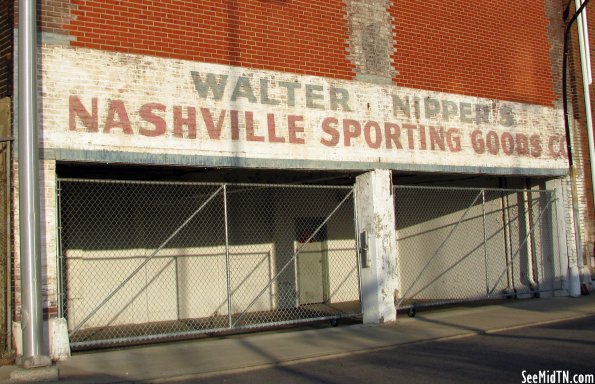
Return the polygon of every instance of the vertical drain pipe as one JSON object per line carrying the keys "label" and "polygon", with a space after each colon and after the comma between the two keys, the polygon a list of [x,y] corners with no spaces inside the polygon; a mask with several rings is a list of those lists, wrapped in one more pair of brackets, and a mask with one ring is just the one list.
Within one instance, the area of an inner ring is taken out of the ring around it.
{"label": "vertical drain pipe", "polygon": [[568,47],[570,30],[573,24],[588,4],[590,0],[583,0],[582,4],[571,18],[566,25],[564,33],[562,71],[562,90],[564,117],[564,122],[570,177],[572,199],[573,217],[577,259],[577,265],[573,265],[569,262],[570,291],[570,295],[575,297],[581,295],[581,276],[583,275],[579,270],[579,265],[583,265],[583,253],[579,222],[578,193],[576,183],[576,167],[574,163],[572,149],[571,131],[569,121],[567,85]]}
{"label": "vertical drain pipe", "polygon": [[[589,155],[591,163],[595,163],[595,153],[593,133],[593,127],[591,103],[590,91],[589,87],[592,82],[591,63],[591,59],[589,49],[589,39],[586,13],[582,12],[580,16],[576,19],[577,24],[582,76],[586,119],[589,149]],[[585,0],[575,0],[576,9],[577,11]],[[595,181],[595,166],[591,166],[591,179]],[[595,183],[592,183],[592,187],[593,197],[595,197]]]}
{"label": "vertical drain pipe", "polygon": [[21,363],[24,368],[42,367],[51,365],[51,360],[43,352],[43,318],[41,294],[42,281],[39,243],[40,239],[39,227],[38,156],[37,113],[37,89],[36,82],[37,70],[36,51],[37,47],[36,0],[19,0],[18,57],[18,134],[19,210],[21,279],[21,320],[23,347],[23,354]]}
{"label": "vertical drain pipe", "polygon": [[[583,11],[577,19],[578,34],[583,86],[583,91],[587,129],[590,166],[590,173],[592,184],[592,195],[595,199],[595,148],[593,134],[593,127],[590,92],[590,84],[592,83],[591,62],[587,21],[587,15]],[[581,284],[591,288],[591,283],[590,272],[584,262],[582,257],[578,262],[579,273],[581,276]],[[583,4],[584,0],[575,0],[576,11]]]}

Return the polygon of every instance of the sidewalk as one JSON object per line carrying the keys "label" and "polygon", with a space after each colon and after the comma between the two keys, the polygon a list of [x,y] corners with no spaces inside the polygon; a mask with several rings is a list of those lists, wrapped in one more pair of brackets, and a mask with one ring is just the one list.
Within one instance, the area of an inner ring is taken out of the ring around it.
{"label": "sidewalk", "polygon": [[[173,382],[177,380],[198,378],[219,373],[245,370],[364,352],[411,343],[497,332],[508,329],[591,316],[595,316],[595,294],[575,298],[566,297],[509,301],[500,304],[475,307],[463,307],[419,312],[414,319],[401,314],[396,324],[382,325],[347,325],[331,328],[259,333],[114,350],[73,354],[71,359],[57,364],[59,370],[60,382],[79,383]],[[0,382],[9,382],[10,373],[18,367],[0,367]]]}

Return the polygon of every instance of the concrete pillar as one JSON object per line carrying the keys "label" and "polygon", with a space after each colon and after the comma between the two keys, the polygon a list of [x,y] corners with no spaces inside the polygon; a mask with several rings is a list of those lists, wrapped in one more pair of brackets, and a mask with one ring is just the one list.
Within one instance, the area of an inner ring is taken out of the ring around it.
{"label": "concrete pillar", "polygon": [[569,184],[570,180],[568,176],[563,179],[554,179],[546,182],[546,189],[556,190],[556,207],[557,221],[559,233],[559,241],[560,271],[563,275],[563,287],[570,295],[575,297],[580,296],[580,281],[578,273],[576,251],[576,244],[574,238],[574,228],[572,224],[574,219],[572,215],[572,206],[569,188]]}
{"label": "concrete pillar", "polygon": [[[356,195],[357,225],[360,236],[360,247],[367,246],[367,250],[362,252],[361,285],[361,292],[363,316],[363,323],[381,323],[396,320],[396,310],[395,303],[398,295],[397,286],[397,255],[395,223],[395,214],[390,170],[375,170],[356,177]],[[365,244],[362,239],[364,232],[366,237]]]}

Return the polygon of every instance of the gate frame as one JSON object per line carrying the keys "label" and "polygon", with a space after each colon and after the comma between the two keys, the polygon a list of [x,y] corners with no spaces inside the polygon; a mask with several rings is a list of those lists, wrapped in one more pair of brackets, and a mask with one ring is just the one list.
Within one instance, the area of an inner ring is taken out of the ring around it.
{"label": "gate frame", "polygon": [[[276,184],[226,183],[200,182],[171,182],[70,178],[57,178],[56,188],[57,212],[57,249],[57,263],[59,271],[58,286],[58,316],[63,317],[68,300],[65,285],[65,257],[62,241],[62,182],[102,183],[109,184],[147,184],[190,185],[219,187],[157,248],[106,297],[81,321],[68,332],[69,336],[75,334],[87,322],[106,304],[140,271],[191,221],[221,192],[223,197],[225,240],[226,276],[227,293],[228,321],[227,327],[222,327],[203,329],[196,329],[192,331],[167,332],[156,334],[75,342],[70,343],[71,347],[87,347],[111,345],[119,345],[138,342],[149,342],[155,340],[162,340],[239,330],[270,327],[328,320],[335,326],[340,318],[360,316],[362,312],[361,283],[361,269],[357,223],[357,215],[354,186],[302,185]],[[284,265],[273,277],[269,278],[268,284],[259,292],[249,305],[240,312],[232,313],[231,308],[231,299],[232,295],[231,284],[229,229],[227,206],[228,186],[241,186],[253,188],[335,189],[348,191],[344,198],[325,216],[322,222],[309,237],[293,254]],[[320,230],[349,199],[352,199],[353,205],[354,246],[352,250],[355,257],[359,306],[358,312],[342,312],[327,316],[239,325],[247,312],[289,266],[295,264],[296,259],[303,247],[311,241]],[[233,321],[234,315],[238,318]]]}
{"label": "gate frame", "polygon": [[[485,205],[485,192],[502,192],[502,197],[506,197],[506,206],[502,206],[503,221],[502,226],[507,241],[511,240],[506,237],[509,236],[511,222],[508,217],[508,194],[515,193],[523,193],[524,197],[523,203],[528,208],[525,215],[529,214],[530,229],[513,255],[506,254],[506,266],[498,277],[497,282],[514,267],[514,261],[519,256],[521,248],[534,236],[536,229],[542,225],[535,225],[534,221],[540,222],[544,214],[549,211],[553,216],[558,217],[557,206],[560,200],[556,189],[520,189],[476,187],[431,186],[412,185],[395,185],[393,188],[396,202],[398,190],[430,190],[469,191],[478,192],[478,194],[462,215],[446,237],[443,242],[416,277],[411,285],[395,303],[396,311],[409,309],[409,316],[415,316],[415,308],[432,307],[461,303],[495,299],[509,297],[509,295],[494,295],[493,290],[489,290],[487,256],[486,216]],[[486,295],[461,299],[441,300],[431,303],[414,303],[403,305],[404,300],[414,300],[415,296],[432,284],[435,280],[416,291],[412,297],[405,296],[417,283],[425,270],[440,252],[468,212],[474,205],[481,194],[482,198],[482,215],[483,229],[484,267],[486,279]],[[568,276],[563,273],[560,248],[561,244],[561,230],[557,220],[552,217],[552,232],[556,233],[556,243],[552,245],[553,254],[552,261],[559,269],[560,275],[555,277],[555,281],[560,281],[559,285],[550,289],[530,289],[529,293],[537,295],[543,292],[550,292],[563,291]],[[529,212],[532,199],[527,197],[533,194],[539,194],[541,199],[546,194],[549,198],[546,204],[540,211],[537,220],[533,220],[533,213]],[[531,265],[534,261],[533,250],[531,252]],[[518,294],[515,287],[514,298]],[[396,224],[395,220],[395,231],[397,231]]]}

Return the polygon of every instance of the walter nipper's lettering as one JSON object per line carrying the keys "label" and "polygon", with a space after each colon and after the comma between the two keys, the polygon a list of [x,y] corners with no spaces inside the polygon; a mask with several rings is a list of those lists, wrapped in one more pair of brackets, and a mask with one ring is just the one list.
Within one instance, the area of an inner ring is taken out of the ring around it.
{"label": "walter nipper's lettering", "polygon": [[418,120],[422,117],[426,119],[441,119],[445,122],[449,122],[456,121],[467,124],[485,125],[494,122],[504,127],[511,127],[515,125],[513,110],[510,106],[504,105],[495,110],[491,106],[484,104],[473,104],[466,102],[456,102],[448,100],[442,100],[434,99],[429,97],[421,99],[418,97],[401,96],[393,93],[392,97],[393,105],[393,115],[396,117],[401,117]]}
{"label": "walter nipper's lettering", "polygon": [[[258,79],[257,86],[252,84],[251,78],[244,76],[239,76],[232,84],[228,75],[216,75],[212,73],[201,74],[192,70],[191,75],[198,95],[204,99],[211,97],[215,100],[221,100],[226,92],[231,92],[230,101],[236,102],[242,99],[246,100],[250,103],[258,103],[266,105],[280,105],[291,107],[296,107],[296,93],[301,92],[305,100],[305,106],[310,109],[353,111],[349,104],[350,95],[347,89],[336,87],[330,87],[327,92],[322,85],[314,84],[302,84],[298,82],[288,82],[284,81],[274,82],[265,78]],[[256,94],[260,94],[260,98],[256,98]]]}
{"label": "walter nipper's lettering", "polygon": [[[190,76],[197,97],[185,104],[167,105],[158,101],[152,101],[139,105],[130,103],[124,99],[102,100],[96,97],[69,96],[69,130],[116,135],[151,137],[170,137],[183,140],[268,143],[274,145],[306,145],[324,148],[342,148],[355,151],[381,151],[385,153],[408,152],[471,153],[475,155],[558,159],[567,157],[564,136],[557,134],[542,137],[538,132],[527,133],[517,128],[516,113],[507,103],[456,101],[434,97],[421,97],[401,91],[379,95],[366,95],[341,86],[300,81],[282,81],[267,77],[242,75],[236,76],[206,72],[191,71]],[[377,103],[373,105],[368,100],[376,98]],[[370,112],[382,109],[381,113]]]}

